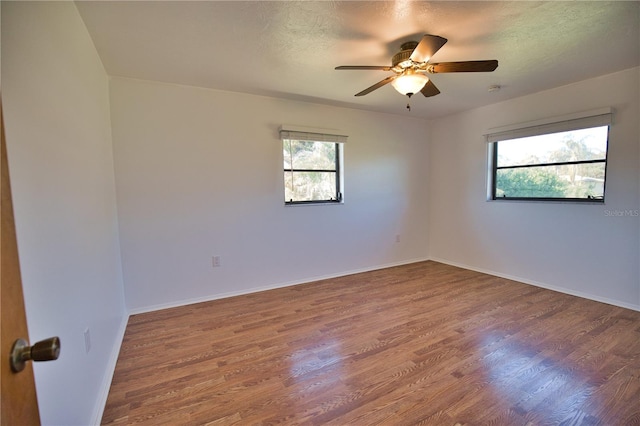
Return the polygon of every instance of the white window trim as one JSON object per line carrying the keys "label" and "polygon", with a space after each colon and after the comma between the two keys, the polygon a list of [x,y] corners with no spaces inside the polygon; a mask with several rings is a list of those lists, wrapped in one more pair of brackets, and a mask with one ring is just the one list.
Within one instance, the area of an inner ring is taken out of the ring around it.
{"label": "white window trim", "polygon": [[533,121],[488,129],[484,135],[486,143],[494,143],[502,140],[506,140],[574,130],[585,128],[596,127],[612,124],[613,109],[609,107],[598,109]]}
{"label": "white window trim", "polygon": [[346,143],[348,138],[342,131],[333,129],[326,129],[309,127],[286,125],[282,125],[279,130],[280,139],[289,139],[324,142]]}

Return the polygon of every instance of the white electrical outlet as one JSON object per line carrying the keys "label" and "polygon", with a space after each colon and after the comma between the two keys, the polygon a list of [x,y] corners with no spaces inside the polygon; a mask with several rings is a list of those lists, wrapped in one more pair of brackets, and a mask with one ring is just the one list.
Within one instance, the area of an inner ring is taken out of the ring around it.
{"label": "white electrical outlet", "polygon": [[89,352],[91,348],[91,341],[90,332],[89,328],[86,328],[84,332],[84,336],[85,348],[86,353],[90,353]]}
{"label": "white electrical outlet", "polygon": [[395,242],[396,240],[396,243],[399,243],[401,240],[400,236],[398,233],[396,236]]}
{"label": "white electrical outlet", "polygon": [[215,267],[220,267],[221,265],[221,257],[219,256],[213,256],[212,259],[212,265],[215,269]]}

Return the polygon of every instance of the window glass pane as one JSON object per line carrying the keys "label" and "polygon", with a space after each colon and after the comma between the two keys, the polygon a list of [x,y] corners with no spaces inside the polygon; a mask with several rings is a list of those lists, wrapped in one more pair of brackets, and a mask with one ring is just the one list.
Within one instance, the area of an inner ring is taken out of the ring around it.
{"label": "window glass pane", "polygon": [[593,160],[606,158],[608,131],[608,126],[598,127],[558,133],[501,141],[497,142],[497,166],[501,167],[519,165]]}
{"label": "window glass pane", "polygon": [[283,140],[283,151],[284,165],[284,169],[291,169],[291,141],[289,140]]}
{"label": "window glass pane", "polygon": [[603,198],[604,192],[605,162],[601,163],[554,166],[532,167],[513,169],[500,169],[496,171],[496,190],[495,195],[498,199],[502,197],[525,198]]}
{"label": "window glass pane", "polygon": [[336,143],[304,141],[298,141],[294,140],[288,141],[285,140],[283,153],[285,168],[322,170],[335,170],[336,166]]}
{"label": "window glass pane", "polygon": [[312,201],[336,199],[336,172],[284,172],[285,192],[285,201]]}

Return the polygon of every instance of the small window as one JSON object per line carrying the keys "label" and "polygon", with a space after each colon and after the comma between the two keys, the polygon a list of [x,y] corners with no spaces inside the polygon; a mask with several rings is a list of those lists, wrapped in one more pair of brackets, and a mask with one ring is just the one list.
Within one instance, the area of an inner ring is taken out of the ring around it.
{"label": "small window", "polygon": [[284,180],[284,194],[285,204],[330,203],[339,203],[343,201],[341,172],[342,142],[328,141],[331,135],[285,131],[281,131],[283,146]]}
{"label": "small window", "polygon": [[[490,199],[495,200],[523,200],[604,202],[609,125],[588,126],[593,124],[593,120],[581,123],[572,122],[555,123],[550,126],[541,126],[530,128],[532,135],[520,137],[528,132],[525,128],[515,132],[507,132],[501,136],[494,136],[495,141],[490,145],[491,160]],[[560,131],[564,127],[572,130]]]}

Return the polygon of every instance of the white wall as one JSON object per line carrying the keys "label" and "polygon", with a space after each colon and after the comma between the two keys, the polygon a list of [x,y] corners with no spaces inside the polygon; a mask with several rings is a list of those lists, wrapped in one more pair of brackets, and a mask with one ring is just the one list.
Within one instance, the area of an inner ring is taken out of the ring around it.
{"label": "white wall", "polygon": [[[112,78],[110,87],[120,231],[127,304],[134,312],[196,300],[201,300],[387,265],[425,259],[427,252],[426,216],[427,144],[425,139],[426,123],[422,120],[264,97],[118,78]],[[284,206],[282,150],[277,127],[284,124],[343,130],[350,136],[345,148],[345,201],[344,205]],[[213,269],[210,261],[213,255],[221,256],[222,267]]]}
{"label": "white wall", "polygon": [[[2,2],[2,93],[19,250],[28,323],[31,342],[56,335],[61,337],[61,353],[58,361],[34,364],[41,419],[44,425],[86,425],[96,421],[103,408],[105,394],[121,339],[125,314],[117,225],[107,76],[73,2]],[[89,327],[92,347],[89,353],[85,353],[84,330]]]}
{"label": "white wall", "polygon": [[[519,280],[640,310],[639,246],[640,236],[639,217],[631,215],[614,216],[612,212],[637,211],[640,207],[640,169],[639,92],[640,68],[632,69],[496,104],[436,120],[431,123],[429,210],[429,252],[431,258],[470,268],[515,278]],[[486,202],[487,148],[482,136],[487,129],[609,106],[615,109],[609,144],[605,205],[588,205],[522,202]]]}

